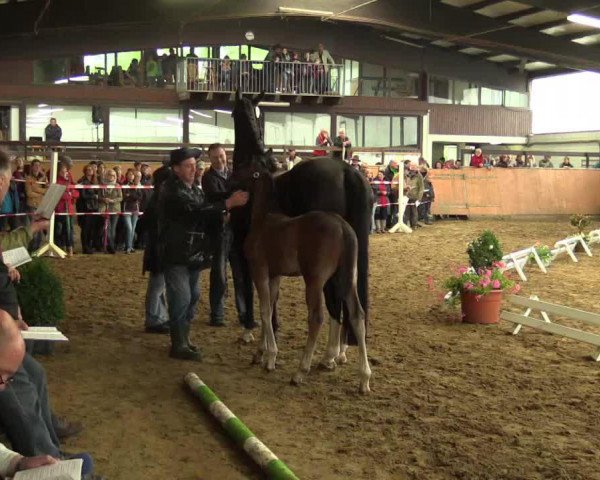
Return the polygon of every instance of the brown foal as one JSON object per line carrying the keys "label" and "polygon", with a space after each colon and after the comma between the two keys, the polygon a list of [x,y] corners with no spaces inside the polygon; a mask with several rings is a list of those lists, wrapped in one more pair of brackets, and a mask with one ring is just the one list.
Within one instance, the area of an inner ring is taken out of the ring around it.
{"label": "brown foal", "polygon": [[[333,278],[336,301],[345,304],[348,310],[350,323],[358,341],[360,378],[360,393],[368,393],[371,373],[367,357],[365,315],[357,293],[357,238],[352,228],[340,215],[318,211],[291,218],[277,212],[274,203],[273,178],[268,172],[253,172],[251,226],[244,245],[245,253],[250,265],[252,278],[258,294],[262,326],[261,339],[257,356],[268,371],[274,370],[278,350],[271,320],[272,312],[278,297],[281,276],[302,276],[305,283],[305,293],[308,312],[308,338],[300,363],[299,369],[292,379],[292,384],[300,384],[310,368],[318,334],[323,322],[323,289],[327,281]],[[335,358],[340,355],[341,318],[332,318],[328,346],[324,361],[329,368],[335,367]]]}

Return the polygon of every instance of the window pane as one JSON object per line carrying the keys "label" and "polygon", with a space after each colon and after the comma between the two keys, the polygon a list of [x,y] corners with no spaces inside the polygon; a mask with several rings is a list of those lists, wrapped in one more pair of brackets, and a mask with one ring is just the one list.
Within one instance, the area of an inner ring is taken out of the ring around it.
{"label": "window pane", "polygon": [[482,87],[481,92],[481,105],[503,105],[503,91],[499,90]]}
{"label": "window pane", "polygon": [[395,97],[401,97],[418,98],[419,86],[419,79],[417,74],[407,74],[402,77],[393,77],[389,80],[390,84],[390,96]]}
{"label": "window pane", "polygon": [[390,116],[365,116],[365,147],[386,147],[390,146]]}
{"label": "window pane", "polygon": [[374,77],[378,78],[383,77],[384,73],[383,66],[365,63],[362,63],[361,66],[362,66],[361,77],[365,78],[366,77]]}
{"label": "window pane", "polygon": [[392,117],[392,141],[391,146],[402,146],[402,126],[401,117],[394,116],[396,117]]}
{"label": "window pane", "polygon": [[235,45],[237,46],[222,46],[220,47],[219,58],[223,59],[227,55],[230,59],[235,60],[239,59],[239,46]]}
{"label": "window pane", "polygon": [[429,84],[429,102],[434,103],[452,104],[452,100],[451,83],[449,79],[437,77],[431,77]]}
{"label": "window pane", "polygon": [[[208,47],[204,47],[196,46],[192,48],[194,48],[194,54],[199,58],[208,58],[209,56]],[[191,50],[191,46],[184,46],[183,48],[182,46],[183,57],[184,57],[189,54]]]}
{"label": "window pane", "polygon": [[515,107],[528,108],[528,94],[519,92],[511,91],[508,90],[504,92],[505,96],[505,106],[510,107]]}
{"label": "window pane", "polygon": [[110,121],[110,140],[114,142],[123,142],[176,143],[182,141],[183,121],[179,110],[163,109],[155,109],[111,108]]}
{"label": "window pane", "polygon": [[67,58],[55,58],[53,59],[47,59],[34,61],[34,83],[39,84],[52,84],[57,81],[66,79],[68,75],[67,66]]}
{"label": "window pane", "polygon": [[361,81],[361,96],[370,96],[379,97],[386,96],[386,83],[385,79],[366,79],[362,78]]}
{"label": "window pane", "polygon": [[337,130],[335,134],[341,129],[344,129],[347,137],[349,138],[351,142],[354,147],[363,147],[363,116],[337,116]]}
{"label": "window pane", "polygon": [[454,80],[454,103],[462,105],[478,105],[478,86],[472,83],[459,80]]}
{"label": "window pane", "polygon": [[35,137],[41,137],[45,139],[44,131],[51,118],[56,118],[58,124],[62,130],[62,134],[61,141],[68,142],[95,142],[103,140],[103,124],[96,126],[92,121],[92,106],[62,106],[50,105],[42,107],[32,106],[26,106],[26,138]]}
{"label": "window pane", "polygon": [[418,146],[418,117],[404,117],[403,140],[403,146]]}
{"label": "window pane", "polygon": [[[141,51],[131,51],[129,52],[117,52],[117,63],[123,70],[127,70],[131,63],[132,59],[137,59],[139,63],[141,56]],[[166,54],[168,56],[168,50]]]}
{"label": "window pane", "polygon": [[265,142],[270,145],[284,145],[311,146],[315,144],[316,138],[321,128],[329,130],[331,119],[330,115],[322,114],[305,114],[291,113],[265,112]]}

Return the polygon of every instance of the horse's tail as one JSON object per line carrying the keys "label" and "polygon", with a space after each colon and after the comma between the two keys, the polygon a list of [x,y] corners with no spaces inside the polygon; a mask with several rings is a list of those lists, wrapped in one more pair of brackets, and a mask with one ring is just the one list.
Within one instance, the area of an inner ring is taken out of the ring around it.
{"label": "horse's tail", "polygon": [[[369,308],[368,287],[369,259],[369,237],[371,226],[373,199],[372,190],[364,177],[356,170],[349,168],[345,170],[344,186],[346,197],[346,219],[356,234],[357,246],[357,288],[360,301],[365,314],[365,328],[368,324],[368,312]],[[344,308],[344,325],[348,334],[348,345],[357,345],[356,339],[348,321],[348,310]]]}

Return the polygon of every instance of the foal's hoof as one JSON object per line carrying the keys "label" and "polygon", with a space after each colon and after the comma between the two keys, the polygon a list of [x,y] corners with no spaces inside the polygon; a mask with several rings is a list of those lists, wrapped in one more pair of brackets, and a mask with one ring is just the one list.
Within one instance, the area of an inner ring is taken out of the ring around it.
{"label": "foal's hoof", "polygon": [[370,391],[369,383],[367,382],[365,383],[360,385],[359,389],[359,393],[363,395],[365,395],[369,394],[371,390]]}
{"label": "foal's hoof", "polygon": [[247,344],[254,342],[255,339],[252,330],[245,329],[239,339],[240,343]]}
{"label": "foal's hoof", "polygon": [[345,352],[341,353],[335,358],[335,363],[338,365],[346,364],[348,362],[347,357]]}
{"label": "foal's hoof", "polygon": [[253,355],[251,363],[253,365],[261,364],[262,360],[262,356],[263,356],[262,352],[258,351]]}
{"label": "foal's hoof", "polygon": [[323,360],[319,365],[320,368],[325,370],[332,371],[336,369],[337,365],[335,360]]}
{"label": "foal's hoof", "polygon": [[291,378],[290,383],[291,385],[296,386],[300,386],[303,382],[303,375],[298,372]]}

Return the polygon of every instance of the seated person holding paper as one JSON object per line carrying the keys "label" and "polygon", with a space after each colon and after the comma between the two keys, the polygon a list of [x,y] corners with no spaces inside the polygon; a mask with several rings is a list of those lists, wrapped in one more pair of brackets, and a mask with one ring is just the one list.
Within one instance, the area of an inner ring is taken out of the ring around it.
{"label": "seated person holding paper", "polygon": [[[9,314],[0,309],[0,391],[4,391],[11,384],[15,374],[23,360],[25,352],[24,342],[14,321]],[[13,475],[18,471],[25,470],[56,463],[56,459],[48,455],[44,455],[32,457],[25,457],[11,450],[0,444],[0,478],[9,477]]]}

